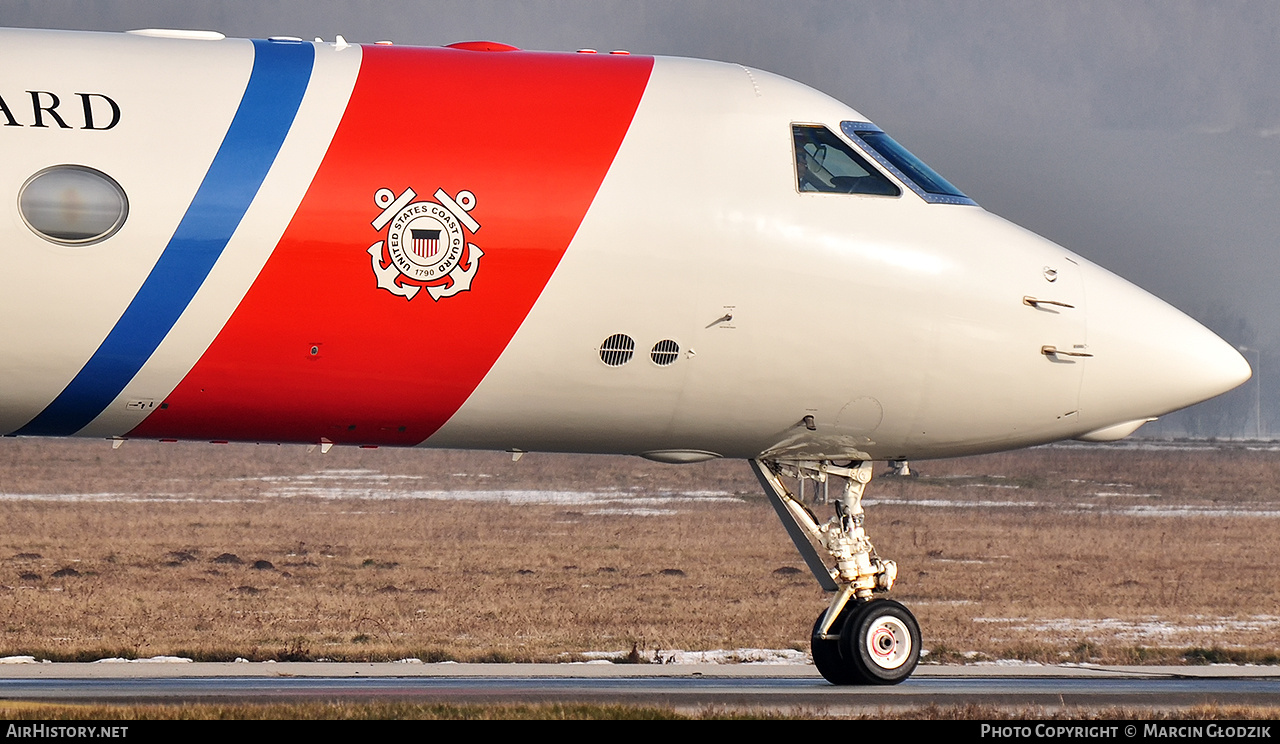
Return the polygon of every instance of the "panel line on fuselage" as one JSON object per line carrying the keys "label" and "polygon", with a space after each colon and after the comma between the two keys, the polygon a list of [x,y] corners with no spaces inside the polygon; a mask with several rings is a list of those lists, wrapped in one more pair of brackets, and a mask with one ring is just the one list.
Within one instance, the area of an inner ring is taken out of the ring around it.
{"label": "panel line on fuselage", "polygon": [[14,433],[18,435],[72,435],[97,417],[139,372],[185,310],[212,269],[257,194],[291,128],[312,74],[315,53],[312,45],[254,40],[254,62],[242,100],[202,183],[170,241],[142,286],[104,341],[62,392],[36,417]]}

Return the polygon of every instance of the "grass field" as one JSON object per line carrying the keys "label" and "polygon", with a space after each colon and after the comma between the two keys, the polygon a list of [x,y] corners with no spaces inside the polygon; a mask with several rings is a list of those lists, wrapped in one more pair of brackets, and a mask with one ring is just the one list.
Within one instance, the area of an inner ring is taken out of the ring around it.
{"label": "grass field", "polygon": [[[605,652],[651,660],[672,649],[806,649],[807,633],[825,602],[744,462],[665,467],[633,458],[527,455],[517,464],[501,453],[339,449],[324,455],[297,447],[129,442],[115,451],[107,443],[6,439],[0,442],[0,654],[84,660],[113,656],[183,655],[199,659],[548,660]],[[901,575],[892,595],[918,614],[930,660],[1014,659],[1125,663],[1280,662],[1280,459],[1275,452],[1233,448],[1142,449],[1093,446],[1048,448],[988,457],[916,463],[917,479],[876,478],[867,493],[868,527],[881,555],[898,561]]]}

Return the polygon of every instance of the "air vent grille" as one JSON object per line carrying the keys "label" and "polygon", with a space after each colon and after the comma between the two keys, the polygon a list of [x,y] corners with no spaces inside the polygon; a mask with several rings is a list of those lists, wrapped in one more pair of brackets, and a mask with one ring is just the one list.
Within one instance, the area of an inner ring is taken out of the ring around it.
{"label": "air vent grille", "polygon": [[675,362],[678,358],[680,349],[678,343],[673,340],[667,339],[658,342],[653,348],[651,352],[651,358],[654,363],[660,366],[667,366]]}
{"label": "air vent grille", "polygon": [[624,334],[614,334],[606,339],[599,349],[600,358],[607,366],[620,366],[630,361],[634,353],[635,343],[632,338]]}

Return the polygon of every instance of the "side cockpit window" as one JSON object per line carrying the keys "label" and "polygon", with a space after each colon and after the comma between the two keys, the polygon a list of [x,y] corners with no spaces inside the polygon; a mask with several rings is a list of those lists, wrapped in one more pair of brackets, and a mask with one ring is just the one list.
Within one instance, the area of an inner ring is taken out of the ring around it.
{"label": "side cockpit window", "polygon": [[797,187],[802,192],[814,192],[900,196],[901,190],[885,177],[847,144],[825,127],[814,125],[792,125],[796,164]]}
{"label": "side cockpit window", "polygon": [[841,127],[843,133],[859,145],[891,173],[927,202],[934,203],[976,205],[974,201],[873,124],[866,122],[843,121]]}

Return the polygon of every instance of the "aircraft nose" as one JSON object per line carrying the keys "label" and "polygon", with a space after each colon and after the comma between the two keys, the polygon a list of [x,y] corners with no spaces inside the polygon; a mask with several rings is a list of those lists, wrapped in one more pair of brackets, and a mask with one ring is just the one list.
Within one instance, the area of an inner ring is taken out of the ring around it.
{"label": "aircraft nose", "polygon": [[1087,303],[1087,333],[1091,357],[1083,375],[1080,403],[1082,421],[1103,426],[1152,418],[1208,399],[1235,388],[1250,378],[1253,371],[1238,351],[1207,328],[1170,305],[1105,270],[1093,266],[1085,279]]}

